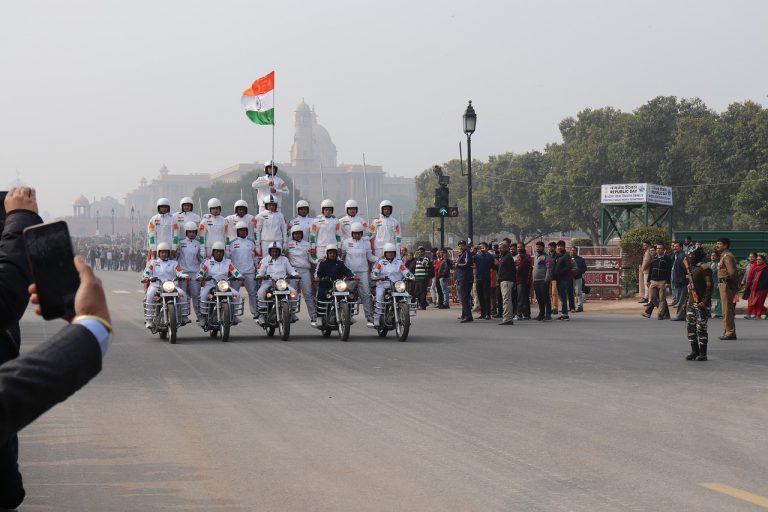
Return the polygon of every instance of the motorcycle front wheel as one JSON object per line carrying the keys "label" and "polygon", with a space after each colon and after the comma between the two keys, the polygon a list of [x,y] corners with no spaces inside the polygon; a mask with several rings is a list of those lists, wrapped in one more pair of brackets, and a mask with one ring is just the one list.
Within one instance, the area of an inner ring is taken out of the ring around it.
{"label": "motorcycle front wheel", "polygon": [[278,326],[280,334],[281,340],[286,341],[289,339],[291,322],[290,321],[290,305],[286,302],[281,302],[279,306],[280,309],[279,314],[279,319]]}
{"label": "motorcycle front wheel", "polygon": [[408,336],[410,327],[410,316],[409,305],[403,301],[398,304],[398,320],[395,326],[398,341],[402,342],[406,340]]}
{"label": "motorcycle front wheel", "polygon": [[343,341],[347,341],[349,338],[351,326],[351,322],[350,307],[348,303],[341,302],[339,312],[339,321],[338,330],[339,338]]}
{"label": "motorcycle front wheel", "polygon": [[226,342],[229,341],[231,322],[230,308],[230,304],[226,302],[223,302],[220,307],[221,328],[222,336],[222,342]]}
{"label": "motorcycle front wheel", "polygon": [[177,325],[176,308],[174,304],[168,304],[167,308],[167,312],[169,321],[168,329],[169,339],[170,344],[176,344],[177,340]]}

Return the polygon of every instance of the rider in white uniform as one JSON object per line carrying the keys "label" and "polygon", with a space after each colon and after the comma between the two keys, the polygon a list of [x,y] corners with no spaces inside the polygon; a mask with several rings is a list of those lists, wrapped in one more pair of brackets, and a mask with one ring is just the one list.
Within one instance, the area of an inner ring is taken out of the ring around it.
{"label": "rider in white uniform", "polygon": [[316,322],[316,307],[312,284],[312,267],[316,260],[310,253],[311,248],[309,242],[303,239],[303,231],[300,225],[296,225],[291,228],[291,237],[286,246],[286,255],[294,269],[302,277],[298,284],[300,288],[312,322]]}
{"label": "rider in white uniform", "polygon": [[[267,291],[272,284],[269,280],[274,281],[281,278],[294,279],[301,277],[292,266],[288,258],[281,255],[282,249],[282,245],[277,242],[273,242],[268,248],[268,255],[261,260],[257,274],[257,278],[263,279],[257,294],[259,302],[265,301]],[[257,321],[260,325],[264,323],[264,318],[260,315]],[[289,283],[288,290],[295,293],[295,289]]]}
{"label": "rider in white uniform", "polygon": [[288,222],[288,231],[292,230],[296,226],[300,226],[303,232],[303,241],[309,243],[312,224],[313,224],[315,218],[308,216],[310,205],[306,200],[299,200],[296,204],[297,216],[292,219]]}
{"label": "rider in white uniform", "polygon": [[[242,277],[239,271],[229,259],[224,257],[225,253],[225,244],[221,240],[213,243],[211,249],[212,257],[208,258],[202,263],[198,272],[197,279],[202,285],[200,297],[202,301],[208,301],[208,294],[218,281],[233,278],[241,279]],[[240,303],[240,298],[238,291],[231,287],[233,303]],[[201,325],[206,323],[206,315],[202,315],[198,320]],[[238,317],[234,316],[234,323],[239,323]]]}
{"label": "rider in white uniform", "polygon": [[[183,271],[187,274],[193,276],[197,274],[203,259],[200,254],[200,243],[197,238],[198,228],[198,223],[189,220],[184,226],[185,234],[184,238],[179,242],[177,249],[176,258]],[[200,287],[200,283],[195,279],[186,281],[189,297],[192,302],[196,317],[199,321],[200,315],[199,307]]]}
{"label": "rider in white uniform", "polygon": [[269,195],[273,195],[277,205],[277,211],[281,211],[281,202],[283,197],[287,196],[290,192],[287,185],[284,180],[277,176],[278,167],[271,159],[265,163],[265,175],[259,177],[252,183],[252,187],[256,190],[257,194],[258,211],[262,212],[266,210],[265,203]]}
{"label": "rider in white uniform", "polygon": [[156,204],[158,213],[150,218],[148,225],[148,240],[150,252],[150,258],[157,257],[157,246],[163,242],[168,244],[171,251],[175,251],[178,243],[178,233],[179,227],[175,221],[174,216],[170,212],[170,201],[166,198],[160,198]]}
{"label": "rider in white uniform", "polygon": [[363,217],[358,215],[359,210],[357,201],[353,200],[348,200],[345,204],[346,215],[339,220],[341,232],[341,237],[342,241],[351,238],[351,226],[356,222],[361,224],[364,229],[364,236],[365,240],[368,240],[368,225],[367,220]]}
{"label": "rider in white uniform", "polygon": [[[377,282],[376,289],[376,302],[379,303],[383,301],[385,290],[391,286],[391,282],[399,280],[411,280],[415,279],[414,275],[410,272],[400,258],[397,256],[396,247],[393,243],[388,243],[382,247],[383,257],[376,262],[371,273],[372,279]],[[379,326],[380,315],[374,312],[374,325]]]}
{"label": "rider in white uniform", "polygon": [[178,236],[179,243],[186,237],[185,231],[185,226],[187,222],[194,222],[196,227],[196,232],[201,220],[201,216],[193,211],[194,205],[192,197],[185,197],[180,200],[180,211],[174,214],[175,220],[179,227]]}
{"label": "rider in white uniform", "polygon": [[226,217],[227,225],[227,232],[228,244],[240,237],[236,233],[236,224],[241,221],[245,223],[248,229],[247,238],[254,240],[254,224],[253,220],[254,216],[248,213],[248,203],[242,199],[234,202],[234,211],[235,213]]}
{"label": "rider in white uniform", "polygon": [[217,242],[227,243],[227,223],[225,218],[221,214],[221,204],[220,200],[216,198],[212,198],[208,202],[209,213],[204,215],[201,221],[199,231],[199,239],[201,243],[201,256],[209,259],[212,255],[212,245]]}
{"label": "rider in white uniform", "polygon": [[255,218],[255,232],[254,237],[258,247],[258,252],[261,257],[267,256],[268,249],[274,241],[279,243],[282,249],[287,241],[287,226],[283,214],[277,210],[277,199],[271,195],[266,200],[266,210],[258,214]]}
{"label": "rider in white uniform", "polygon": [[392,203],[388,200],[385,200],[380,203],[380,216],[372,221],[369,227],[369,231],[370,237],[373,241],[373,247],[375,255],[380,258],[383,257],[383,248],[386,244],[391,243],[395,245],[396,251],[396,257],[400,258],[401,229],[400,224],[395,218],[391,216],[393,209]]}
{"label": "rider in white uniform", "polygon": [[[164,242],[160,242],[157,246],[158,257],[148,261],[143,274],[144,277],[143,282],[147,282],[154,278],[158,278],[158,281],[150,282],[145,297],[145,303],[159,302],[158,294],[164,281],[173,281],[177,279],[189,279],[189,275],[184,272],[176,259],[170,259],[170,245]],[[187,300],[187,296],[181,288],[177,286],[178,298],[179,303],[186,304]],[[146,315],[146,322],[145,326],[150,330],[154,327],[154,316]],[[182,317],[182,323],[187,323],[189,320],[187,316]]]}
{"label": "rider in white uniform", "polygon": [[[227,248],[233,265],[239,270],[243,277],[243,282],[248,294],[248,302],[251,313],[255,319],[258,313],[255,276],[258,264],[258,260],[255,242],[248,237],[248,227],[245,222],[240,221],[234,226],[234,230],[237,234],[237,238],[230,242]],[[236,290],[240,289],[240,280],[232,284],[232,288]]]}
{"label": "rider in white uniform", "polygon": [[351,236],[343,241],[341,247],[341,251],[344,263],[348,268],[354,272],[358,279],[358,295],[362,300],[368,327],[373,327],[373,311],[371,298],[370,281],[370,264],[377,262],[377,258],[372,254],[370,243],[368,239],[364,238],[365,230],[361,223],[356,222],[351,225],[350,230]]}
{"label": "rider in white uniform", "polygon": [[338,246],[341,240],[341,233],[339,221],[333,214],[334,208],[334,203],[330,199],[326,199],[321,202],[321,215],[317,216],[313,222],[310,234],[310,245],[316,251],[318,247],[324,248],[328,245],[334,245]]}

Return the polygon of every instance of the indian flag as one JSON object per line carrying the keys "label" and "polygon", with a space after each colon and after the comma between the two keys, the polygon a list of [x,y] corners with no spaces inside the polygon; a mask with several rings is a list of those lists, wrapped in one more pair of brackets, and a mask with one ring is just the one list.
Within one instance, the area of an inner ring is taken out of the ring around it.
{"label": "indian flag", "polygon": [[274,71],[254,81],[251,87],[243,91],[241,102],[245,110],[248,117],[253,123],[261,125],[274,125]]}

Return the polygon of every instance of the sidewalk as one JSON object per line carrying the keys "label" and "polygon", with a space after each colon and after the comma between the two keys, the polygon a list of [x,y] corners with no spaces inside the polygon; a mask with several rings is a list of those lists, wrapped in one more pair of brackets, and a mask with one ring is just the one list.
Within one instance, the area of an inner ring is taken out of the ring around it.
{"label": "sidewalk", "polygon": [[[636,314],[639,316],[642,312],[645,306],[638,303],[639,298],[633,297],[620,300],[587,301],[585,305],[585,310],[589,312],[596,312],[612,314]],[[747,301],[741,299],[736,306],[736,317],[746,314]],[[667,300],[672,314],[678,308],[671,308],[671,301]]]}

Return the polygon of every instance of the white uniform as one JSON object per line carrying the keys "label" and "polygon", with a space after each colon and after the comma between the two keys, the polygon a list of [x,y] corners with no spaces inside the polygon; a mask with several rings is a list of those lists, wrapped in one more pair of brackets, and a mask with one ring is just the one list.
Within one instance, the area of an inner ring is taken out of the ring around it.
{"label": "white uniform", "polygon": [[[163,282],[185,277],[186,275],[177,261],[173,259],[163,260],[159,258],[155,258],[148,262],[143,274],[146,279],[158,278],[160,281],[150,283],[145,296],[145,302],[149,303],[153,302],[155,297],[161,288]],[[179,295],[178,299],[180,303],[187,303],[187,294],[179,287],[176,288]],[[146,315],[148,320],[153,320],[152,316]]]}
{"label": "white uniform", "polygon": [[[409,271],[400,258],[396,256],[391,262],[384,258],[379,259],[374,265],[370,276],[377,281],[376,288],[376,302],[379,303],[383,301],[385,290],[391,286],[387,278],[389,278],[392,282],[403,279],[414,279],[413,274]],[[374,324],[378,325],[380,314],[374,313]],[[378,307],[375,311],[379,311]]]}
{"label": "white uniform", "polygon": [[295,271],[302,277],[298,284],[305,301],[310,317],[313,321],[316,317],[316,306],[314,293],[312,285],[312,267],[317,260],[308,253],[311,247],[309,242],[302,240],[298,242],[291,239],[286,243],[286,254]]}
{"label": "white uniform", "polygon": [[315,219],[308,215],[303,217],[301,216],[297,216],[292,219],[288,222],[287,229],[290,235],[290,230],[295,226],[300,226],[303,232],[303,241],[307,241],[309,243],[312,225]]}
{"label": "white uniform", "polygon": [[310,243],[312,248],[320,248],[322,253],[324,253],[324,248],[330,244],[338,245],[341,241],[339,220],[333,216],[327,217],[320,215],[313,222],[310,235]]}
{"label": "white uniform", "polygon": [[[239,270],[244,279],[244,285],[247,291],[249,307],[252,315],[258,314],[257,303],[255,275],[258,261],[255,242],[251,239],[238,237],[229,244],[228,248],[229,256],[233,265]],[[240,280],[232,284],[232,288],[236,290],[240,290]]]}
{"label": "white uniform", "polygon": [[286,223],[282,213],[265,210],[259,213],[255,218],[255,240],[260,247],[258,251],[260,256],[265,257],[268,255],[268,245],[272,242],[278,242],[284,248],[287,239]]}
{"label": "white uniform", "polygon": [[375,263],[378,259],[372,254],[370,243],[364,235],[360,240],[356,240],[350,237],[344,240],[341,246],[341,252],[344,263],[349,269],[353,271],[358,278],[359,295],[362,300],[365,314],[367,321],[372,321],[373,315],[370,286],[370,263]]}
{"label": "white uniform", "polygon": [[353,223],[358,222],[363,226],[363,240],[368,240],[369,227],[366,219],[360,215],[352,216],[346,215],[339,220],[340,224],[341,236],[342,241],[346,241],[347,239],[351,239],[351,227]]}
{"label": "white uniform", "polygon": [[253,218],[255,217],[247,212],[242,218],[236,214],[229,215],[225,219],[227,223],[227,234],[229,242],[236,240],[238,237],[235,228],[237,222],[242,221],[247,225],[248,229],[247,238],[254,240],[254,225]]}
{"label": "white uniform", "polygon": [[169,213],[165,214],[158,213],[150,218],[148,225],[148,236],[149,248],[151,252],[151,256],[157,256],[156,251],[157,245],[164,242],[169,244],[172,251],[175,251],[178,243],[178,226],[175,221],[174,215]]}
{"label": "white uniform", "polygon": [[[261,261],[257,272],[257,276],[273,280],[284,278],[296,277],[298,274],[286,257],[281,254],[276,260],[267,254]],[[264,301],[266,293],[271,284],[269,280],[265,279],[262,283],[258,291],[258,301]],[[289,285],[289,290],[295,293],[295,289]]]}
{"label": "white uniform", "polygon": [[[284,180],[278,176],[270,176],[265,174],[257,178],[252,184],[253,189],[257,191],[257,201],[259,213],[266,211],[264,201],[268,198],[270,194],[273,195],[277,204],[277,211],[281,212],[281,202],[283,197],[290,194],[288,187]],[[275,192],[271,192],[271,188],[275,188]],[[272,184],[270,187],[270,180]]]}
{"label": "white uniform", "polygon": [[387,217],[381,215],[372,222],[369,227],[369,235],[373,242],[373,246],[375,254],[378,258],[383,258],[383,246],[387,243],[391,243],[395,244],[396,250],[396,258],[400,258],[401,229],[399,221],[391,216]]}
{"label": "white uniform", "polygon": [[[215,286],[217,281],[227,279],[231,277],[240,279],[241,275],[239,271],[229,259],[225,257],[219,263],[212,257],[206,259],[201,265],[197,275],[198,279],[203,279],[201,294],[201,301],[206,301],[211,288]],[[239,292],[232,287],[232,300],[236,303],[240,301]],[[214,280],[205,280],[209,276]]]}
{"label": "white uniform", "polygon": [[201,244],[200,253],[203,258],[212,257],[211,246],[216,242],[227,243],[228,228],[225,216],[209,214],[204,215],[200,224],[198,233]]}
{"label": "white uniform", "polygon": [[193,305],[196,317],[200,317],[199,307],[200,287],[200,283],[194,278],[197,274],[203,259],[200,254],[200,242],[196,239],[190,239],[185,236],[179,243],[176,256],[179,264],[184,272],[192,277],[191,279],[186,282],[187,290]]}
{"label": "white uniform", "polygon": [[191,212],[185,212],[179,211],[174,214],[174,218],[178,226],[178,237],[179,243],[186,238],[186,233],[184,228],[185,222],[194,222],[196,226],[200,226],[201,218],[197,213]]}

